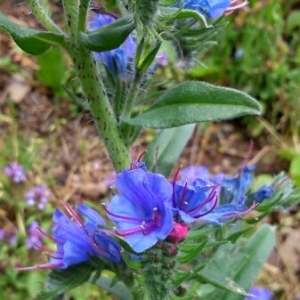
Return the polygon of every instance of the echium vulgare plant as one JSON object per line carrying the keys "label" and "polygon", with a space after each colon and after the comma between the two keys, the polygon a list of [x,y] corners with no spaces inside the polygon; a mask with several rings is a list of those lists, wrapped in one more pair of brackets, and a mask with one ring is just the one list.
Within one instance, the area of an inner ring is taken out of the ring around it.
{"label": "echium vulgare plant", "polygon": [[[66,212],[56,209],[53,215],[52,236],[39,228],[40,235],[53,241],[56,249],[35,245],[49,257],[49,261],[35,266],[17,266],[18,270],[51,269],[46,289],[39,295],[41,299],[56,299],[70,289],[88,281],[124,300],[137,299],[243,299],[253,284],[260,269],[274,246],[274,228],[266,224],[257,229],[253,226],[270,212],[281,207],[285,209],[296,202],[298,198],[288,177],[281,173],[267,184],[259,187],[252,183],[255,166],[247,165],[251,151],[247,155],[245,161],[235,177],[219,174],[213,177],[204,166],[178,170],[170,181],[168,177],[174,164],[193,133],[196,123],[229,119],[245,115],[258,115],[261,108],[255,99],[237,90],[194,81],[183,82],[159,94],[155,101],[148,94],[151,78],[157,69],[160,47],[166,41],[172,43],[185,63],[189,64],[191,59],[208,43],[220,24],[216,19],[246,7],[247,1],[231,0],[118,0],[113,11],[91,9],[90,0],[62,0],[65,21],[62,27],[54,23],[42,0],[25,0],[28,6],[46,30],[42,31],[15,24],[0,12],[0,27],[10,35],[21,49],[32,55],[39,55],[47,51],[53,45],[62,47],[70,57],[84,95],[84,99],[112,161],[116,172],[115,195],[102,206],[107,216],[107,223],[97,211],[81,203],[74,208],[66,202],[61,202]],[[143,161],[134,159],[133,151],[128,150],[144,127],[160,129],[147,151]],[[76,97],[67,87],[65,88],[70,97]]]}

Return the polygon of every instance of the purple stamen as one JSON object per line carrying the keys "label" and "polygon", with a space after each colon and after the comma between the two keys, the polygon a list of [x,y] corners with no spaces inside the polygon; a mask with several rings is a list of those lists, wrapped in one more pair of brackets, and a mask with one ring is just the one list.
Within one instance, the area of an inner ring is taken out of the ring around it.
{"label": "purple stamen", "polygon": [[253,150],[254,143],[251,139],[250,141],[250,144],[246,155],[242,166],[242,171],[240,172],[240,176],[241,175],[244,169],[247,165],[248,163]]}
{"label": "purple stamen", "polygon": [[227,215],[221,216],[221,219],[238,218],[240,218],[244,215],[248,213],[255,208],[258,204],[259,203],[253,203],[248,209],[242,212],[236,212],[229,215]]}
{"label": "purple stamen", "polygon": [[187,204],[186,203],[184,200],[186,192],[188,182],[186,181],[188,180],[186,180],[183,191],[181,197],[179,205],[179,207],[177,208],[182,209],[183,209],[183,204]]}
{"label": "purple stamen", "polygon": [[[216,194],[216,190],[218,186],[216,185],[215,185],[209,195],[202,204],[201,204],[197,207],[191,211],[187,212],[188,214],[192,215],[196,215],[199,211],[203,209],[205,205],[212,201],[216,198],[218,198]],[[215,207],[216,203],[214,203],[213,207]],[[208,210],[211,211],[211,210],[212,209]],[[206,212],[205,214],[207,214]]]}
{"label": "purple stamen", "polygon": [[130,229],[119,230],[115,230],[115,233],[120,236],[124,237],[143,231],[143,229],[140,225],[139,227],[137,227]]}
{"label": "purple stamen", "polygon": [[206,212],[196,217],[198,218],[202,217],[210,213],[214,210],[217,205],[218,201],[218,195],[215,195],[215,199],[214,197],[215,200],[211,208]]}
{"label": "purple stamen", "polygon": [[172,199],[173,203],[173,207],[176,207],[175,191],[175,184],[180,171],[180,168],[178,168],[176,172],[172,183],[173,191],[173,195]]}
{"label": "purple stamen", "polygon": [[291,179],[291,176],[288,176],[281,181],[282,182],[277,183],[274,187],[274,189],[278,189],[279,188],[287,181]]}
{"label": "purple stamen", "polygon": [[159,208],[155,207],[153,209],[154,214],[153,212],[153,216],[152,218],[154,221],[155,225],[160,226],[161,222],[161,216],[158,211],[158,209]]}
{"label": "purple stamen", "polygon": [[140,162],[142,158],[147,152],[148,151],[143,151],[145,152],[142,152],[140,156],[139,156],[137,161]]}
{"label": "purple stamen", "polygon": [[104,209],[106,213],[114,217],[119,218],[125,220],[137,222],[141,222],[144,220],[137,218],[127,217],[115,214],[111,212],[106,208],[106,204],[104,203],[102,203]]}
{"label": "purple stamen", "polygon": [[64,244],[55,239],[50,235],[48,234],[38,227],[37,228],[41,233],[52,241],[58,244]]}

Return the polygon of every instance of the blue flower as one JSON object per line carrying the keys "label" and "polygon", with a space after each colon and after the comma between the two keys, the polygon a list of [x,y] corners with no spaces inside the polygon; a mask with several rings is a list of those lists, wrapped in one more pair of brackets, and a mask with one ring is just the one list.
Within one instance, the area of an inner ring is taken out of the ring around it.
{"label": "blue flower", "polygon": [[[83,204],[79,204],[77,207],[77,214],[73,210],[72,215],[74,221],[72,221],[67,217],[57,208],[53,216],[53,220],[55,224],[53,232],[53,236],[57,243],[57,250],[51,258],[50,263],[64,269],[72,265],[88,261],[90,260],[91,256],[96,256],[112,262],[121,263],[120,248],[116,242],[109,236],[105,233],[100,231],[98,226],[105,225],[105,223],[101,216],[94,210]],[[85,217],[85,221],[83,223],[80,216]],[[69,212],[72,210],[68,207]]]}
{"label": "blue flower", "polygon": [[250,194],[249,195],[247,198],[247,203],[252,202],[252,203],[254,202],[258,204],[263,202],[266,199],[270,198],[274,192],[275,190],[273,187],[269,186],[263,186],[256,191]]}
{"label": "blue flower", "polygon": [[[51,262],[30,267],[19,268],[19,270],[28,270],[37,268],[46,269],[55,269],[53,268],[65,269],[73,265],[85,262],[89,262],[93,256],[113,262],[117,264],[122,264],[122,259],[120,253],[120,247],[114,239],[101,230],[99,226],[104,226],[105,223],[101,216],[94,210],[83,204],[78,204],[76,211],[71,208],[67,203],[63,203],[67,211],[70,215],[71,219],[58,209],[56,209],[52,219],[54,223],[51,239],[55,242],[57,247],[56,251],[45,248],[41,248],[46,254],[49,253],[50,261]],[[49,236],[44,233],[44,235]]]}
{"label": "blue flower", "polygon": [[[237,177],[234,178],[225,176],[221,173],[213,178],[210,177],[208,171],[205,167],[194,167],[187,168],[181,172],[183,178],[194,178],[195,175],[199,175],[201,179],[197,179],[190,185],[181,181],[174,184],[173,207],[173,212],[178,213],[184,222],[189,223],[197,220],[204,223],[221,225],[219,224],[233,218],[237,218],[246,214],[255,207],[273,194],[274,188],[267,186],[263,186],[255,192],[247,193],[253,180],[253,172],[256,166],[245,166]],[[190,203],[190,207],[183,205]],[[211,188],[207,190],[204,189],[209,187]]]}
{"label": "blue flower", "polygon": [[[127,67],[132,60],[136,50],[136,44],[132,37],[130,34],[123,44],[119,47],[115,49],[109,51],[99,52],[94,52],[95,59],[102,62],[110,71],[113,76],[119,76],[124,79],[126,76],[127,71]],[[92,18],[88,25],[89,30],[96,30],[115,21],[116,19],[114,16],[107,14],[96,13]]]}
{"label": "blue flower", "polygon": [[226,13],[229,14],[235,10],[243,7],[247,5],[248,3],[247,1],[233,0],[182,0],[182,2],[179,2],[176,6],[178,7],[183,4],[183,8],[188,9],[195,10],[207,17],[213,19],[217,18],[221,16]]}
{"label": "blue flower", "polygon": [[253,171],[255,170],[256,166],[250,166],[252,167],[245,166],[242,170],[240,175],[239,176],[234,178],[230,177],[225,177],[222,182],[221,185],[221,191],[220,200],[221,204],[229,204],[229,203],[238,205],[242,205],[244,204],[246,200],[246,195],[245,197],[246,192],[249,188],[252,183],[253,179]]}
{"label": "blue flower", "polygon": [[171,204],[173,213],[175,217],[179,215],[181,220],[186,223],[190,223],[195,221],[199,219],[205,215],[211,213],[214,209],[217,203],[218,199],[216,189],[217,191],[217,186],[212,183],[205,181],[201,179],[196,179],[191,185],[186,181],[179,181],[173,182],[173,195]]}
{"label": "blue flower", "polygon": [[265,287],[261,287],[255,286],[250,289],[249,293],[255,297],[247,297],[243,299],[246,300],[255,300],[253,299],[262,300],[269,300],[273,299],[273,295],[271,291],[267,288]]}
{"label": "blue flower", "polygon": [[116,186],[121,193],[113,197],[108,207],[104,207],[108,216],[116,225],[115,233],[124,238],[136,253],[142,252],[156,244],[160,240],[164,240],[172,230],[173,224],[172,214],[169,202],[172,196],[172,187],[165,177],[159,174],[155,174],[147,172],[140,168],[131,170],[125,170],[117,175]]}

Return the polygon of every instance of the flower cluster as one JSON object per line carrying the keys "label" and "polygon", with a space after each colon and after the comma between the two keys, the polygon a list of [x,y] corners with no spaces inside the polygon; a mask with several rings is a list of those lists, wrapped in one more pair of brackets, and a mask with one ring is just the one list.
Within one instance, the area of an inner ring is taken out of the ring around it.
{"label": "flower cluster", "polygon": [[25,195],[25,200],[28,205],[32,206],[36,205],[39,210],[44,210],[48,201],[50,200],[51,195],[46,185],[42,185],[40,186],[36,186],[31,189],[28,190]]}
{"label": "flower cluster", "polygon": [[255,167],[244,166],[237,177],[229,177],[222,174],[212,177],[204,166],[190,167],[177,172],[174,180],[170,182],[163,175],[149,172],[144,162],[134,160],[132,154],[132,162],[129,169],[125,169],[116,176],[116,187],[118,192],[109,203],[103,205],[108,217],[116,226],[112,229],[105,228],[105,222],[96,211],[83,204],[77,205],[76,210],[63,201],[63,205],[70,216],[69,218],[57,208],[53,216],[53,237],[44,234],[55,242],[57,247],[56,251],[42,247],[40,238],[37,234],[37,224],[32,225],[30,236],[26,242],[28,248],[34,247],[39,248],[49,255],[50,259],[48,263],[32,267],[22,268],[26,270],[34,268],[58,268],[65,269],[72,265],[84,262],[91,262],[91,257],[97,257],[121,266],[123,261],[121,254],[121,248],[111,235],[116,235],[125,240],[136,253],[141,253],[154,246],[161,241],[177,244],[186,238],[191,223],[196,222],[204,224],[220,225],[225,221],[243,216],[272,195],[274,189],[269,186],[264,186],[253,192],[248,192],[252,179]]}
{"label": "flower cluster", "polygon": [[28,236],[25,242],[27,249],[38,249],[42,247],[42,243],[43,235],[39,229],[39,224],[37,221],[33,221],[29,227],[28,234]]}
{"label": "flower cluster", "polygon": [[1,228],[0,231],[0,244],[2,240],[4,242],[5,242],[12,246],[15,246],[17,243],[17,235],[16,237],[15,232],[12,227],[8,227],[4,228]]}
{"label": "flower cluster", "polygon": [[[196,222],[219,225],[228,220],[241,217],[272,195],[274,189],[269,186],[264,186],[252,193],[246,194],[252,182],[254,167],[245,166],[237,177],[226,177],[223,173],[211,178],[206,168],[202,167],[192,170],[197,177],[188,176],[188,170],[183,170],[183,180],[176,180],[179,175],[179,170],[173,181],[169,182],[164,176],[147,171],[143,164],[143,168],[133,168],[120,172],[116,178],[116,186],[120,193],[114,196],[109,204],[103,206],[110,220],[117,224],[114,233],[124,238],[133,249],[139,253],[144,251],[155,245],[158,241],[167,239],[176,243],[184,239],[187,233],[189,224]],[[190,181],[185,178],[190,177]]]}
{"label": "flower cluster", "polygon": [[12,163],[8,165],[3,168],[3,172],[6,173],[4,174],[10,178],[11,178],[12,182],[17,183],[25,182],[26,178],[25,172],[23,166],[15,162],[12,162]]}

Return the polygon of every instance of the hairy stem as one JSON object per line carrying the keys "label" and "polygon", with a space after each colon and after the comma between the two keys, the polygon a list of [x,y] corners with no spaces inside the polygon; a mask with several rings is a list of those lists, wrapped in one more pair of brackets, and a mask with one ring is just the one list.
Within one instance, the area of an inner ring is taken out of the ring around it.
{"label": "hairy stem", "polygon": [[78,40],[79,30],[78,31],[79,15],[79,6],[80,1],[78,0],[63,0],[64,11],[70,39],[71,40],[77,44]]}
{"label": "hairy stem", "polygon": [[85,95],[89,103],[89,106],[94,120],[100,134],[104,141],[116,170],[118,172],[130,165],[130,161],[129,150],[125,145],[120,134],[117,122],[114,115],[110,104],[102,81],[98,74],[98,71],[96,63],[91,52],[82,45],[75,47],[69,46],[70,57],[71,56]]}
{"label": "hairy stem", "polygon": [[29,7],[33,13],[41,23],[46,29],[52,32],[57,33],[63,34],[63,31],[53,22],[48,13],[49,12],[46,12],[44,8],[38,0],[26,0],[26,3]]}
{"label": "hairy stem", "polygon": [[92,52],[85,48],[80,41],[79,33],[86,31],[86,23],[89,4],[90,0],[64,0],[63,2],[69,29],[69,35],[68,42],[66,47],[72,59],[85,96],[87,98],[92,115],[98,130],[106,146],[116,171],[118,172],[130,165],[130,159],[129,152],[122,138],[119,130],[117,121],[112,110],[105,88],[99,73],[96,62],[94,59]]}
{"label": "hairy stem", "polygon": [[127,118],[129,118],[131,115],[132,110],[134,106],[135,101],[139,91],[140,83],[140,82],[142,75],[140,72],[135,72],[135,74],[133,80],[132,80],[128,96],[123,109],[122,116],[122,117]]}

